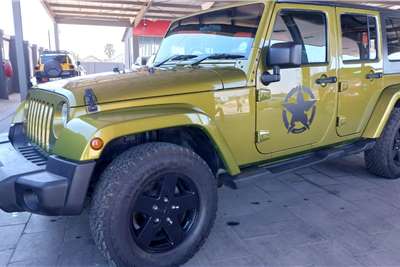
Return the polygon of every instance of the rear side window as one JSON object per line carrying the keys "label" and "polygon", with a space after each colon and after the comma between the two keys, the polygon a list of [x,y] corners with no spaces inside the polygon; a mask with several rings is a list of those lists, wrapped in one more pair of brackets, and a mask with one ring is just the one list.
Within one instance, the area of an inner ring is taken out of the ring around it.
{"label": "rear side window", "polygon": [[345,14],[341,16],[342,42],[342,53],[343,61],[362,61],[373,60],[377,59],[378,54],[377,43],[378,45],[377,32],[377,23],[376,18],[370,16],[362,15]]}
{"label": "rear side window", "polygon": [[388,59],[391,61],[400,61],[400,19],[394,18],[387,18],[385,22],[386,22],[386,34],[387,38],[388,54]]}
{"label": "rear side window", "polygon": [[278,43],[293,42],[297,44],[301,44],[303,47],[303,51],[302,64],[304,65],[308,64],[327,63],[327,27],[325,14],[320,12],[309,11],[298,11],[284,10],[279,13],[276,20],[271,38],[270,45]]}

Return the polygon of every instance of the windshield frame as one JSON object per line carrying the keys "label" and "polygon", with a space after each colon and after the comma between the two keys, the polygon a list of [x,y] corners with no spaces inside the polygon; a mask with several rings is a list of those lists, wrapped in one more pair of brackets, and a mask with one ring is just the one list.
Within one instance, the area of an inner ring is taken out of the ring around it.
{"label": "windshield frame", "polygon": [[[155,55],[154,63],[158,63],[162,62],[162,58],[158,59],[162,46],[165,40],[171,35],[171,31],[176,24],[187,19],[194,18],[197,16],[207,15],[212,13],[226,10],[254,5],[262,5],[262,12],[260,12],[260,18],[257,29],[255,33],[252,37],[253,41],[248,53],[245,59],[242,58],[238,59],[220,59],[217,61],[212,59],[206,60],[200,64],[205,65],[211,65],[216,66],[219,61],[222,66],[231,65],[240,61],[238,65],[242,65],[240,69],[248,74],[252,68],[254,64],[255,58],[261,42],[268,26],[264,23],[266,15],[266,11],[270,9],[271,3],[267,3],[264,1],[255,1],[250,3],[242,4],[231,5],[201,12],[185,17],[176,20],[172,22],[164,38],[163,39],[159,49]],[[169,62],[163,65],[163,67],[174,67],[178,65],[191,65],[192,59],[187,61]],[[242,61],[247,61],[247,64],[243,64]],[[205,55],[203,54],[198,56],[201,57]]]}

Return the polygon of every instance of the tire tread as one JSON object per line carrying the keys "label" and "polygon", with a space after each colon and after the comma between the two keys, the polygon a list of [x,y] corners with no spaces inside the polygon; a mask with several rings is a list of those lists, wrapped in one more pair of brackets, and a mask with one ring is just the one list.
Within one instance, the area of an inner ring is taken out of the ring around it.
{"label": "tire tread", "polygon": [[[120,255],[116,248],[109,247],[105,239],[106,235],[107,227],[104,223],[107,219],[107,212],[112,206],[113,195],[120,193],[117,191],[120,186],[121,181],[114,178],[121,176],[125,170],[129,169],[131,170],[148,163],[145,161],[162,150],[167,150],[170,155],[184,155],[193,159],[202,164],[209,172],[213,176],[212,172],[206,162],[199,156],[191,150],[183,147],[168,143],[147,143],[130,149],[123,153],[118,157],[109,165],[101,176],[96,186],[89,213],[90,228],[92,233],[93,238],[98,248],[112,266],[121,266],[122,264],[117,262],[113,259],[112,254]],[[217,205],[214,205],[213,210],[209,211],[212,217],[206,231],[201,238],[201,240],[195,248],[190,251],[184,259],[171,265],[172,266],[180,265],[191,259],[194,255],[203,245],[207,238],[216,219]],[[217,188],[217,184],[216,179],[212,179],[214,183],[213,187]],[[139,179],[135,175],[131,175],[132,179]]]}
{"label": "tire tread", "polygon": [[365,161],[367,170],[371,173],[384,178],[390,179],[394,179],[398,178],[399,172],[393,164],[392,160],[390,158],[388,149],[391,149],[393,145],[393,139],[395,132],[399,130],[400,114],[400,108],[395,108],[393,111],[381,136],[377,141],[373,148],[365,152]]}

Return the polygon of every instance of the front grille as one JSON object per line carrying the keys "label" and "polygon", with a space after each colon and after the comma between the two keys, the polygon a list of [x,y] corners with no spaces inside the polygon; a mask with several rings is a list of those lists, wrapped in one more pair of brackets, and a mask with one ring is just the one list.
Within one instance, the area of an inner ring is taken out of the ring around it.
{"label": "front grille", "polygon": [[50,150],[51,127],[54,114],[54,106],[46,101],[32,98],[28,100],[28,105],[26,121],[26,130],[27,136],[32,143],[40,147],[46,151]]}

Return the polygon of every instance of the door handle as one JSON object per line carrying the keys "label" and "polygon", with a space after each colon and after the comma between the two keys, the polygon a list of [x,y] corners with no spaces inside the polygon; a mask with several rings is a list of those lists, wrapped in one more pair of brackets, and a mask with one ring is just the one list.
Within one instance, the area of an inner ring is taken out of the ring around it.
{"label": "door handle", "polygon": [[383,73],[376,73],[372,72],[365,77],[370,80],[378,79],[382,79],[383,77]]}
{"label": "door handle", "polygon": [[322,75],[321,78],[320,78],[316,80],[316,84],[320,85],[324,87],[328,85],[326,84],[333,84],[338,82],[338,80],[336,76],[329,77],[325,75]]}

